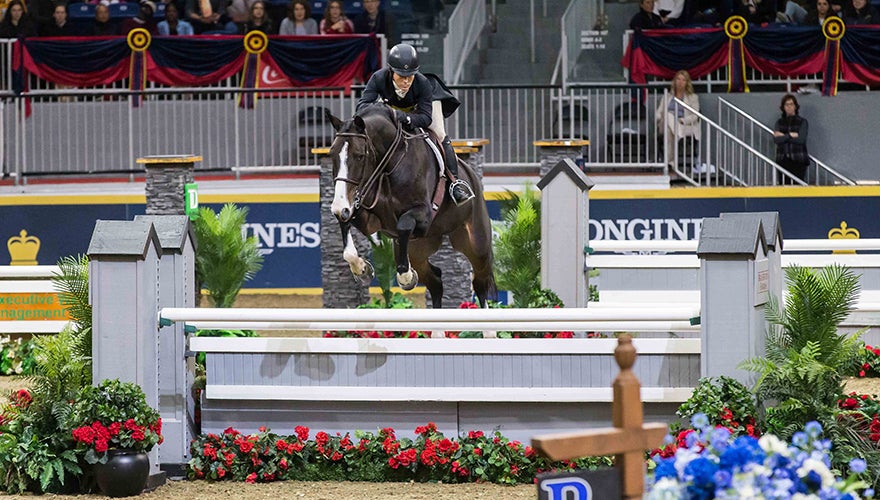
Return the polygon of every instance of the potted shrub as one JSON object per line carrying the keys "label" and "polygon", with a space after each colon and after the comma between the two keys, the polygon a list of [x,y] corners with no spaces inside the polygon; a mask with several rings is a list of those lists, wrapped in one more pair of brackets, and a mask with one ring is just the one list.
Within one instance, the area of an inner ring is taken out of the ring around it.
{"label": "potted shrub", "polygon": [[115,380],[104,380],[97,386],[89,386],[82,389],[67,420],[67,426],[78,450],[86,462],[94,465],[95,476],[99,487],[108,496],[124,496],[137,495],[143,490],[149,475],[149,460],[146,453],[162,441],[161,429],[162,423],[158,412],[147,404],[144,393],[137,384]]}

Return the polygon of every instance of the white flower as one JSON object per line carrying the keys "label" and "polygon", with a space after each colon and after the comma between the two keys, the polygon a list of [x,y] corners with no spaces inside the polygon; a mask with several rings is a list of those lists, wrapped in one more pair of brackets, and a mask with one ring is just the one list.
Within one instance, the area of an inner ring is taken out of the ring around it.
{"label": "white flower", "polygon": [[765,452],[767,455],[776,454],[786,457],[790,457],[789,445],[778,438],[778,437],[772,434],[766,434],[760,438],[758,442],[760,446]]}
{"label": "white flower", "polygon": [[803,463],[801,467],[796,470],[799,477],[804,478],[811,472],[815,472],[821,477],[821,487],[830,487],[834,485],[835,481],[835,477],[834,475],[823,462],[814,458],[807,458]]}
{"label": "white flower", "polygon": [[684,487],[676,480],[668,477],[664,477],[655,483],[648,494],[644,498],[644,500],[678,500],[684,497]]}
{"label": "white flower", "polygon": [[796,493],[792,496],[792,500],[819,500],[818,496],[814,494],[807,495],[800,493]]}

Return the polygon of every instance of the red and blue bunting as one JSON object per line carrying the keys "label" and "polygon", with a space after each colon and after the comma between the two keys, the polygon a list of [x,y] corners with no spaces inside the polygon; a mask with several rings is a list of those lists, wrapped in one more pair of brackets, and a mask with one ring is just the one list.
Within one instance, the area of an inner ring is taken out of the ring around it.
{"label": "red and blue bunting", "polygon": [[[699,78],[729,64],[730,92],[746,91],[745,72],[748,67],[763,73],[780,76],[795,76],[823,74],[823,93],[830,96],[836,93],[838,75],[846,81],[866,85],[880,85],[880,26],[857,25],[844,28],[842,23],[838,26],[833,24],[827,28],[807,26],[771,25],[766,26],[748,25],[741,37],[742,47],[733,46],[734,39],[721,28],[695,29],[646,30],[635,32],[621,64],[629,69],[631,81],[635,83],[646,83],[648,76],[671,79],[677,70],[687,69],[693,78]],[[740,85],[738,73],[743,75]],[[830,28],[833,36],[826,33]]]}
{"label": "red and blue bunting", "polygon": [[374,35],[347,35],[314,37],[268,37],[262,51],[258,54],[249,54],[241,36],[156,37],[149,39],[138,38],[145,46],[141,51],[134,50],[125,37],[91,37],[31,38],[19,40],[15,45],[13,63],[17,92],[24,91],[25,71],[56,84],[84,87],[110,84],[132,76],[132,89],[143,88],[142,84],[149,82],[172,86],[196,86],[216,83],[245,70],[247,56],[256,55],[251,64],[255,74],[260,66],[267,66],[295,87],[340,87],[349,88],[355,75],[365,79],[380,67],[379,41]]}

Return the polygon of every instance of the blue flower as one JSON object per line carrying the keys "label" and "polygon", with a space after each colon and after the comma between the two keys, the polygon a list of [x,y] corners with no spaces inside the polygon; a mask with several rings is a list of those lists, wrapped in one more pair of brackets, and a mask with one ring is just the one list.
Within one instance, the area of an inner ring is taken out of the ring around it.
{"label": "blue flower", "polygon": [[673,479],[677,479],[677,472],[673,458],[669,458],[667,459],[662,459],[658,462],[654,472],[655,474],[655,480],[659,481],[661,478],[668,477]]}
{"label": "blue flower", "polygon": [[703,457],[698,457],[686,465],[684,472],[685,478],[690,480],[687,488],[691,499],[709,499],[713,498],[715,490],[714,476],[718,469],[718,465],[707,458]]}
{"label": "blue flower", "polygon": [[664,437],[663,444],[666,445],[672,444],[675,440],[674,436],[670,434],[666,434]]}
{"label": "blue flower", "polygon": [[874,489],[870,488],[867,488],[863,493],[866,498],[873,498],[873,497],[875,493]]}
{"label": "blue flower", "polygon": [[852,472],[858,474],[865,472],[867,465],[864,459],[859,458],[855,458],[849,462],[849,467]]}
{"label": "blue flower", "polygon": [[738,438],[723,451],[720,456],[720,467],[724,469],[742,468],[749,463],[763,463],[764,457],[764,453],[758,444],[757,440],[750,436],[742,436]]}
{"label": "blue flower", "polygon": [[809,438],[805,432],[799,431],[794,434],[792,438],[792,444],[802,449],[807,446],[809,442]]}
{"label": "blue flower", "polygon": [[727,428],[719,427],[712,430],[709,436],[709,441],[713,447],[722,452],[729,444],[731,433]]}
{"label": "blue flower", "polygon": [[822,426],[819,422],[815,421],[811,421],[806,424],[804,429],[807,435],[813,439],[817,438],[822,435],[823,430]]}
{"label": "blue flower", "polygon": [[822,483],[822,478],[817,471],[811,469],[803,479],[803,481],[810,490],[815,490],[820,488]]}
{"label": "blue flower", "polygon": [[732,475],[729,471],[725,470],[718,470],[714,475],[714,481],[717,488],[722,489],[726,489],[731,487]]}
{"label": "blue flower", "polygon": [[703,413],[698,413],[693,415],[691,421],[692,426],[696,429],[706,429],[709,425],[709,420],[707,416]]}

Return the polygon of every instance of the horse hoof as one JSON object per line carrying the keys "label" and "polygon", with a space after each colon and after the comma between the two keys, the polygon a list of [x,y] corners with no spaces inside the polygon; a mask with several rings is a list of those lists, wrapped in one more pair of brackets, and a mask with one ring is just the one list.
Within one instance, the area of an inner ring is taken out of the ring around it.
{"label": "horse hoof", "polygon": [[357,276],[361,281],[362,283],[366,284],[370,284],[375,276],[374,266],[369,261],[365,261],[365,270],[361,275]]}
{"label": "horse hoof", "polygon": [[410,269],[410,271],[412,278],[409,282],[401,282],[400,277],[402,276],[398,274],[398,283],[401,289],[408,291],[413,289],[417,285],[419,280],[417,272],[413,269]]}

